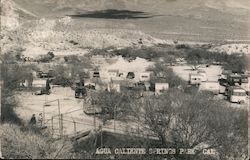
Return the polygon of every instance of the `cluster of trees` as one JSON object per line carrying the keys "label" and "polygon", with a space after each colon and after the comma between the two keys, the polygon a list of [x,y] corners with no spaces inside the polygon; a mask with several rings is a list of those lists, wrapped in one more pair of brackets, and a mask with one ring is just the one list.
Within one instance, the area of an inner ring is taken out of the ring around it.
{"label": "cluster of trees", "polygon": [[72,55],[70,56],[66,56],[64,57],[65,63],[65,65],[57,65],[52,68],[54,71],[54,76],[53,83],[58,85],[67,86],[71,86],[73,85],[75,80],[77,80],[88,77],[88,72],[85,70],[92,67],[89,59],[83,56],[80,56]]}
{"label": "cluster of trees", "polygon": [[[142,105],[145,109],[145,123],[159,138],[163,146],[178,148],[196,148],[196,152],[192,159],[200,159],[202,156],[202,149],[215,149],[219,154],[220,159],[227,159],[230,157],[246,157],[247,153],[247,111],[230,108],[221,102],[213,99],[212,95],[208,94],[205,92],[189,94],[175,90],[169,90],[166,94],[161,96],[156,99],[153,97],[145,99]],[[187,155],[183,157],[179,154],[179,158],[185,158]]]}
{"label": "cluster of trees", "polygon": [[249,56],[235,53],[236,54],[229,54],[222,52],[212,52],[208,50],[211,46],[209,44],[208,46],[194,47],[187,45],[183,44],[179,44],[175,47],[166,45],[150,47],[142,46],[141,48],[137,48],[129,47],[121,49],[114,49],[112,48],[110,52],[106,49],[93,50],[93,54],[97,55],[112,56],[121,56],[125,58],[134,60],[137,56],[138,57],[150,60],[161,58],[167,63],[171,65],[175,63],[177,58],[183,58],[190,64],[194,66],[194,69],[196,69],[202,64],[208,64],[217,63],[222,65],[226,69],[233,70],[233,72],[242,72],[249,68],[249,64],[250,60]]}
{"label": "cluster of trees", "polygon": [[185,58],[189,64],[191,64],[196,67],[195,68],[201,64],[211,64],[214,62],[221,64],[222,64],[225,69],[232,70],[233,72],[237,72],[239,73],[243,72],[247,69],[249,68],[249,57],[246,55],[234,54],[230,54],[230,55],[226,53],[210,52],[209,51],[202,49],[188,49],[185,53]]}
{"label": "cluster of trees", "polygon": [[[173,158],[180,159],[187,159],[202,160],[205,158],[212,159],[213,157],[202,154],[203,149],[214,149],[218,154],[213,156],[219,159],[239,158],[243,158],[247,156],[247,133],[248,117],[247,110],[241,110],[229,107],[223,101],[214,99],[213,95],[207,92],[189,92],[187,93],[175,88],[172,88],[160,96],[151,96],[136,98],[131,91],[131,93],[102,92],[95,96],[95,103],[96,107],[101,107],[102,111],[100,117],[103,121],[105,123],[113,119],[130,122],[133,121],[137,121],[144,130],[154,134],[159,140],[156,142],[145,137],[143,141],[144,143],[138,140],[133,143],[139,143],[132,146],[139,145],[141,147],[170,148],[174,148],[178,149],[182,148],[195,149],[195,155],[179,155],[181,154],[172,155]],[[114,142],[113,146],[110,141],[107,146],[111,147],[117,147],[118,142]],[[124,146],[131,147],[128,139],[127,142],[123,142]],[[134,158],[132,156],[125,158]],[[146,156],[144,159],[150,158]],[[107,145],[104,141],[104,146]]]}
{"label": "cluster of trees", "polygon": [[183,80],[173,72],[173,69],[163,65],[164,64],[158,63],[157,62],[154,66],[147,69],[148,71],[152,71],[153,73],[153,74],[150,79],[151,84],[153,84],[157,82],[164,83],[169,83],[169,86],[172,87],[180,87],[184,88],[186,86],[186,82]]}
{"label": "cluster of trees", "polygon": [[[196,92],[186,93],[177,89],[171,89],[162,95],[157,97],[154,96],[144,97],[137,99],[128,94],[126,95],[119,93],[99,93],[96,104],[103,109],[102,117],[105,122],[114,118],[122,120],[125,117],[135,120],[136,119],[140,125],[144,127],[144,131],[149,131],[159,138],[158,143],[144,143],[142,147],[170,148],[174,148],[178,149],[182,148],[195,149],[195,155],[183,155],[177,154],[172,156],[178,159],[189,159],[200,160],[206,157],[202,152],[205,149],[213,149],[219,154],[213,155],[220,159],[228,159],[233,157],[242,158],[247,157],[247,130],[248,120],[247,110],[240,110],[231,108],[219,100],[215,100],[212,94],[205,92]],[[145,137],[146,141],[151,141]],[[214,156],[209,157],[211,160]]]}

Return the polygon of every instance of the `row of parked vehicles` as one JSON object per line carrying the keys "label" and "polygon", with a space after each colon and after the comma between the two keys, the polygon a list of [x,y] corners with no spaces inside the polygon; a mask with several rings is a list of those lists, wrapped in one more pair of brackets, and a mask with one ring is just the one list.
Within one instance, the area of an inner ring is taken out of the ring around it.
{"label": "row of parked vehicles", "polygon": [[246,103],[247,99],[247,95],[249,95],[249,82],[248,78],[249,76],[245,74],[233,73],[230,71],[225,70],[221,75],[220,79],[219,80],[220,85],[225,87],[225,89],[224,93],[227,98],[230,102],[237,103]]}
{"label": "row of parked vehicles", "polygon": [[197,73],[193,73],[189,75],[189,84],[197,86],[201,90],[207,90],[212,92],[215,94],[224,94],[229,101],[233,103],[244,103],[248,100],[247,98],[249,94],[249,75],[246,74],[234,73],[232,71],[226,70],[223,71],[218,81],[208,81],[206,74],[204,71],[198,70]]}

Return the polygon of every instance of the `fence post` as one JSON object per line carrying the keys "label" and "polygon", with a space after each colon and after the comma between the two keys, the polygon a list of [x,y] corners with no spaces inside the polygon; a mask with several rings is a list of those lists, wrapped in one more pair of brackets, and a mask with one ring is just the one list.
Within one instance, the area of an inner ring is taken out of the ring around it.
{"label": "fence post", "polygon": [[51,125],[52,133],[52,138],[54,133],[53,122],[53,117],[52,115],[51,121]]}
{"label": "fence post", "polygon": [[61,138],[63,135],[63,114],[59,115],[61,116],[60,120],[61,118],[61,125],[60,128],[61,126],[60,130],[61,134],[60,132]]}

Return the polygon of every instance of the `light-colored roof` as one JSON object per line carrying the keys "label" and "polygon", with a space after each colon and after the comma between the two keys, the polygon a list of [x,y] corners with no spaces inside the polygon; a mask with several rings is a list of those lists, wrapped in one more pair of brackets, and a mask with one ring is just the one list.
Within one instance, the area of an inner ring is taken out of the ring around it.
{"label": "light-colored roof", "polygon": [[117,69],[109,69],[108,72],[119,72],[119,70]]}

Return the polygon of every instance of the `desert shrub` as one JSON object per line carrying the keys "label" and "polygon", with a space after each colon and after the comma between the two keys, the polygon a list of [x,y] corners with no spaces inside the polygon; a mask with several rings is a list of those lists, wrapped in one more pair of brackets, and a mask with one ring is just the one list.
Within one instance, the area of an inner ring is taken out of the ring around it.
{"label": "desert shrub", "polygon": [[177,46],[176,44],[176,49],[189,49],[191,47],[189,45],[183,44],[178,44]]}
{"label": "desert shrub", "polygon": [[7,89],[3,88],[2,87],[1,102],[1,123],[7,122],[12,123],[18,124],[18,125],[22,124],[22,120],[19,118],[15,112],[15,108],[18,107],[19,103],[18,99],[14,96],[13,92]]}
{"label": "desert shrub", "polygon": [[2,153],[4,158],[11,159],[9,158],[16,159],[45,159],[68,158],[76,158],[74,156],[71,142],[63,140],[59,140],[57,141],[53,139],[50,137],[46,137],[42,135],[32,132],[28,130],[22,132],[19,126],[7,124],[3,124],[0,126],[1,134],[1,147]]}
{"label": "desert shrub", "polygon": [[150,60],[161,57],[162,56],[166,53],[165,52],[161,50],[158,50],[152,47],[133,48],[129,47],[127,48],[121,49],[116,51],[116,54],[126,58],[131,58],[135,59],[137,57],[146,59]]}
{"label": "desert shrub", "polygon": [[48,52],[47,54],[40,57],[37,61],[40,62],[46,63],[51,62],[51,61],[55,56],[53,52]]}

